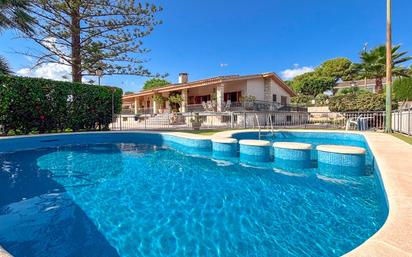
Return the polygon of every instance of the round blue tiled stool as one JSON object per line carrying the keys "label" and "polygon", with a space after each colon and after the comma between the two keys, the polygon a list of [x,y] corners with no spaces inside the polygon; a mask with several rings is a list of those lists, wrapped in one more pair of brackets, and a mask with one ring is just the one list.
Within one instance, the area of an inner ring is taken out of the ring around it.
{"label": "round blue tiled stool", "polygon": [[213,138],[212,140],[213,156],[218,157],[237,157],[238,151],[238,140],[233,138]]}
{"label": "round blue tiled stool", "polygon": [[263,140],[240,140],[239,142],[240,160],[248,161],[253,162],[269,162],[271,159],[270,151],[271,149],[271,145],[269,141]]}
{"label": "round blue tiled stool", "polygon": [[316,148],[318,152],[318,166],[321,171],[333,172],[334,174],[347,175],[365,175],[365,161],[366,149],[359,147],[336,145],[320,145]]}
{"label": "round blue tiled stool", "polygon": [[309,168],[311,165],[311,152],[312,146],[311,144],[291,142],[276,142],[273,144],[274,150],[274,156],[275,162],[278,166],[282,167],[303,168]]}

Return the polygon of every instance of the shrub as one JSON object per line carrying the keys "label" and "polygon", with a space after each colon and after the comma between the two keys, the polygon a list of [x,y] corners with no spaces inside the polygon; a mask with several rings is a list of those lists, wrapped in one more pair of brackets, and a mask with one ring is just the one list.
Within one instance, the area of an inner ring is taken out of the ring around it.
{"label": "shrub", "polygon": [[408,101],[412,100],[412,78],[399,78],[401,79],[396,79],[393,84],[393,89],[394,99],[397,101]]}
{"label": "shrub", "polygon": [[155,102],[160,105],[162,105],[166,100],[166,98],[161,95],[157,94],[152,97],[154,102]]}
{"label": "shrub", "polygon": [[328,104],[329,102],[329,97],[327,95],[323,94],[318,94],[315,98],[315,102],[317,106],[323,106]]}
{"label": "shrub", "polygon": [[296,96],[291,98],[291,102],[295,104],[299,104],[310,105],[312,100],[314,99],[312,98],[314,97],[305,95],[299,94]]}
{"label": "shrub", "polygon": [[[376,94],[369,92],[363,92],[361,93],[355,93],[335,96],[329,99],[329,107],[330,111],[335,112],[360,111],[381,111],[385,110],[385,94]],[[397,108],[395,102],[393,108]]]}
{"label": "shrub", "polygon": [[252,95],[248,95],[244,96],[241,96],[240,99],[241,102],[252,102],[256,100],[256,97]]}
{"label": "shrub", "polygon": [[177,94],[169,96],[169,99],[170,103],[175,104],[181,104],[183,102],[183,98],[180,94]]}
{"label": "shrub", "polygon": [[367,93],[368,91],[366,89],[360,88],[356,86],[354,87],[345,88],[339,89],[336,93],[336,95],[355,94],[358,93]]}
{"label": "shrub", "polygon": [[311,73],[307,73],[302,75],[293,82],[293,87],[295,91],[304,95],[315,96],[319,94],[321,94],[328,90],[330,90],[334,87],[335,83],[335,78],[329,77],[318,77],[315,75]]}
{"label": "shrub", "polygon": [[121,105],[122,89],[113,87],[88,85],[79,83],[66,82],[35,78],[28,78],[0,75],[0,123],[3,127],[6,133],[12,131],[25,134],[38,132],[39,133],[70,130],[77,131],[82,130],[107,129],[112,120],[112,97],[113,95],[114,111],[118,114],[121,110]]}

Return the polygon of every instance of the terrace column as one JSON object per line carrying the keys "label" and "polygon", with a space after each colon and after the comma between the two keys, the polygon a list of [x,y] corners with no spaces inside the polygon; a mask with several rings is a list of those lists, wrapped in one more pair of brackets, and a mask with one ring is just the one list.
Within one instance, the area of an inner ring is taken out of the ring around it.
{"label": "terrace column", "polygon": [[152,111],[153,114],[157,114],[158,113],[158,109],[159,109],[158,105],[152,98],[151,102],[152,100],[152,106],[153,110]]}
{"label": "terrace column", "polygon": [[182,94],[183,101],[181,103],[181,112],[183,113],[187,112],[188,95],[188,91],[187,89],[183,89],[181,94]]}
{"label": "terrace column", "polygon": [[264,81],[264,101],[269,102],[273,101],[272,100],[271,97],[272,99],[271,93],[272,95],[271,88],[271,79],[269,78],[265,78]]}
{"label": "terrace column", "polygon": [[216,94],[217,108],[217,112],[222,112],[224,109],[224,85],[223,83],[217,86]]}
{"label": "terrace column", "polygon": [[139,102],[137,97],[135,97],[134,100],[134,114],[137,115],[138,110],[138,106]]}
{"label": "terrace column", "polygon": [[168,98],[168,97],[171,95],[167,96],[167,100],[165,101],[165,105],[166,111],[167,113],[171,113],[171,109],[170,102]]}

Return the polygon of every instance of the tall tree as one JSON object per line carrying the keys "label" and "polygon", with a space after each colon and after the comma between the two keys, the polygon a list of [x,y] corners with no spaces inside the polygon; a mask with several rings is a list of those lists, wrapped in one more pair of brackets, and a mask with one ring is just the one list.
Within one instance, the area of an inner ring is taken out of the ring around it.
{"label": "tall tree", "polygon": [[[30,26],[34,19],[30,15],[30,9],[31,5],[29,1],[25,0],[0,0],[0,33],[5,29],[18,29],[27,32],[32,31]],[[7,62],[4,58],[0,56],[0,74],[10,74],[11,70]]]}
{"label": "tall tree", "polygon": [[33,33],[25,33],[26,37],[30,38],[42,46],[43,51],[35,53],[31,51],[26,54],[37,59],[36,65],[47,63],[56,63],[70,66],[72,70],[72,81],[81,82],[83,75],[94,75],[96,69],[101,67],[106,75],[128,75],[154,76],[160,74],[153,74],[142,65],[147,61],[140,56],[150,50],[143,47],[142,39],[152,33],[155,26],[161,23],[155,16],[162,8],[153,4],[129,0],[33,0],[36,6],[33,10],[36,20]]}
{"label": "tall tree", "polygon": [[[385,45],[381,45],[372,49],[368,51],[361,52],[360,57],[361,61],[360,68],[361,66],[360,73],[363,77],[371,79],[375,79],[376,83],[375,91],[379,93],[383,92],[383,79],[386,75],[386,49]],[[408,69],[400,65],[401,64],[408,61],[412,59],[412,57],[408,56],[406,51],[402,52],[399,51],[401,45],[397,45],[392,48],[392,75],[398,77],[402,77],[409,76]]]}
{"label": "tall tree", "polygon": [[324,62],[318,67],[315,70],[320,76],[325,77],[333,77],[337,81],[340,79],[346,80],[346,79],[351,73],[351,69],[353,64],[349,59],[345,58],[338,57],[338,58],[331,59]]}
{"label": "tall tree", "polygon": [[143,88],[143,90],[148,90],[157,88],[166,86],[172,84],[168,81],[163,79],[154,78],[146,81],[145,82]]}

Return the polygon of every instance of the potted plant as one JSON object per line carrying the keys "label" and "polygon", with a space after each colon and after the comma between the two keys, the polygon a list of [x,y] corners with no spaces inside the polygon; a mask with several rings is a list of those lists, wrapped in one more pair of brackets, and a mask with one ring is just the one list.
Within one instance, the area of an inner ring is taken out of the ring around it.
{"label": "potted plant", "polygon": [[256,97],[251,95],[247,95],[245,96],[241,96],[240,100],[243,104],[244,108],[247,110],[253,110],[254,108],[254,102],[256,99]]}
{"label": "potted plant", "polygon": [[162,95],[157,94],[153,96],[153,101],[158,105],[158,109],[159,113],[162,113],[163,109],[163,105],[166,100]]}
{"label": "potted plant", "polygon": [[195,113],[193,117],[193,118],[190,119],[190,122],[192,126],[193,130],[200,130],[201,125],[202,123],[202,119],[200,117],[199,113]]}
{"label": "potted plant", "polygon": [[142,114],[141,113],[137,113],[136,115],[135,113],[134,119],[135,121],[139,121],[139,119]]}
{"label": "potted plant", "polygon": [[173,110],[174,111],[178,110],[177,109],[177,106],[180,106],[184,99],[183,98],[180,94],[177,94],[169,96],[169,98],[168,98],[170,103],[171,103]]}

